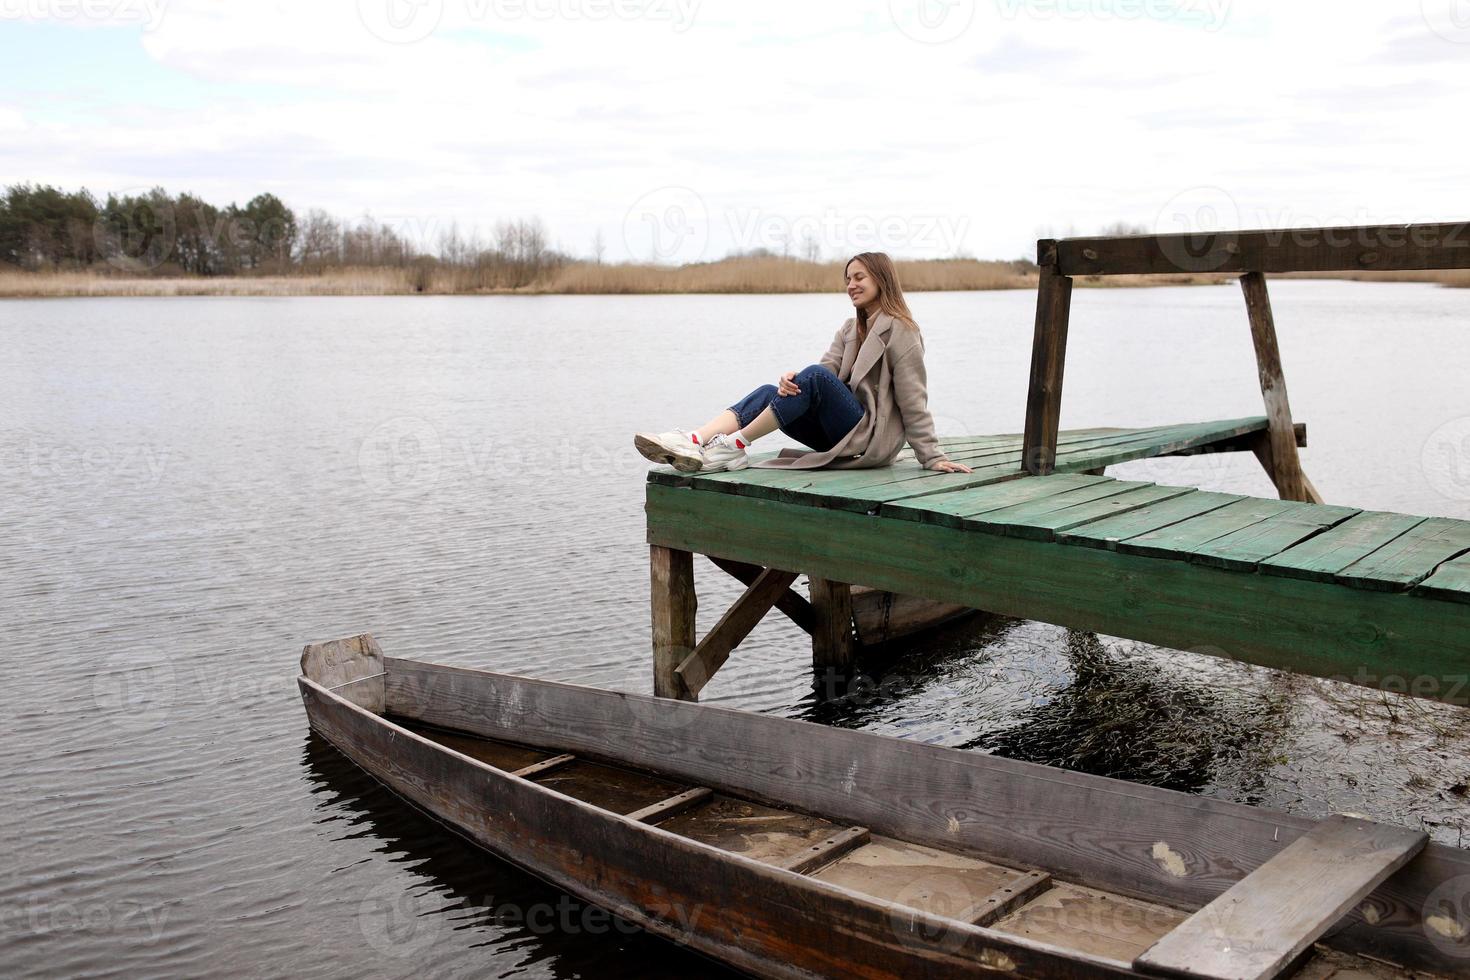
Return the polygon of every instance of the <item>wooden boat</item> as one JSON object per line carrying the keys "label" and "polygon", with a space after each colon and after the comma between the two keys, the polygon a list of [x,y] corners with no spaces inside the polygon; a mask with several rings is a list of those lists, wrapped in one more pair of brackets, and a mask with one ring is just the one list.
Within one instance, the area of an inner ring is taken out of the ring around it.
{"label": "wooden boat", "polygon": [[748,973],[768,977],[1299,977],[1470,976],[1470,852],[1429,842],[1423,833],[1336,814],[1321,821],[927,744],[715,707],[386,657],[370,635],[306,646],[299,684],[311,726],[377,780],[478,844],[592,904]]}

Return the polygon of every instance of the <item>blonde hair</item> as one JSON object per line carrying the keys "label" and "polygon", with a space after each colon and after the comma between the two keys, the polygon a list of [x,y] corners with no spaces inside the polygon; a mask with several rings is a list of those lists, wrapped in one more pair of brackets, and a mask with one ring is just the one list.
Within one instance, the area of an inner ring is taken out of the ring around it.
{"label": "blonde hair", "polygon": [[[919,328],[905,300],[894,263],[885,252],[862,252],[851,257],[844,267],[844,278],[853,261],[860,262],[877,283],[879,291],[876,305],[878,310],[891,316],[908,328],[918,332]],[[859,334],[865,336],[868,328],[867,311],[861,308],[856,311]]]}

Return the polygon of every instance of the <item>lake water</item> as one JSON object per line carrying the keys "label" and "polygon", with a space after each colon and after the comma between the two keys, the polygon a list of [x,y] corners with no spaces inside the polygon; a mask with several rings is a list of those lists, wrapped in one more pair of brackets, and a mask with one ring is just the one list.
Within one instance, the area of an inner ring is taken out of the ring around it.
{"label": "lake water", "polygon": [[[308,733],[293,679],[303,643],[371,630],[389,653],[637,691],[650,690],[642,461],[629,447],[633,429],[696,425],[755,386],[815,360],[850,310],[833,296],[238,298],[13,301],[0,304],[0,627],[7,677],[0,761],[0,972],[8,976],[147,975],[674,977],[712,969],[688,952],[624,929],[463,842],[381,789]],[[854,696],[823,703],[811,692],[805,636],[779,617],[762,624],[705,692],[707,701],[1079,767],[1311,815],[1346,809],[1425,828],[1454,844],[1470,821],[1470,713],[1039,624],[980,618],[908,647]],[[1415,285],[1293,281],[1272,284],[1292,409],[1310,427],[1303,465],[1329,503],[1470,518],[1470,291]],[[1167,423],[1261,414],[1252,348],[1238,288],[1077,291],[1062,427]],[[1020,431],[1034,297],[1017,292],[912,295],[927,340],[931,404],[942,435]],[[1270,496],[1270,487],[1250,453],[1115,466],[1109,473]],[[707,629],[739,588],[702,563],[700,629]]]}

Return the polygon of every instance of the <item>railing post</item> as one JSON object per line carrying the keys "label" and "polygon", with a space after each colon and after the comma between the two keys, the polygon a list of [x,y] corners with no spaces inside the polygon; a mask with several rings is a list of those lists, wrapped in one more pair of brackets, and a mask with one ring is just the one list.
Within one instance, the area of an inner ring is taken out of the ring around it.
{"label": "railing post", "polygon": [[1030,378],[1023,441],[1022,470],[1033,475],[1047,475],[1053,471],[1055,463],[1072,283],[1072,279],[1060,273],[1056,240],[1040,240],[1037,247],[1040,272]]}

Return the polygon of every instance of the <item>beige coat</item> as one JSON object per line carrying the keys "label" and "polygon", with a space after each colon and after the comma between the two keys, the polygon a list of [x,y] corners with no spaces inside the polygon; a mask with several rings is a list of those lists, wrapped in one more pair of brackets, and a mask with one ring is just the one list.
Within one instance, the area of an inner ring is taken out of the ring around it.
{"label": "beige coat", "polygon": [[889,314],[877,313],[870,323],[868,335],[859,350],[856,318],[850,318],[839,328],[831,347],[818,363],[831,369],[853,391],[865,410],[862,420],[832,449],[825,451],[785,449],[775,458],[750,464],[754,467],[779,468],[869,468],[890,465],[907,441],[921,464],[927,468],[948,458],[939,449],[927,403],[927,380],[923,357],[923,342],[918,332],[895,321]]}

